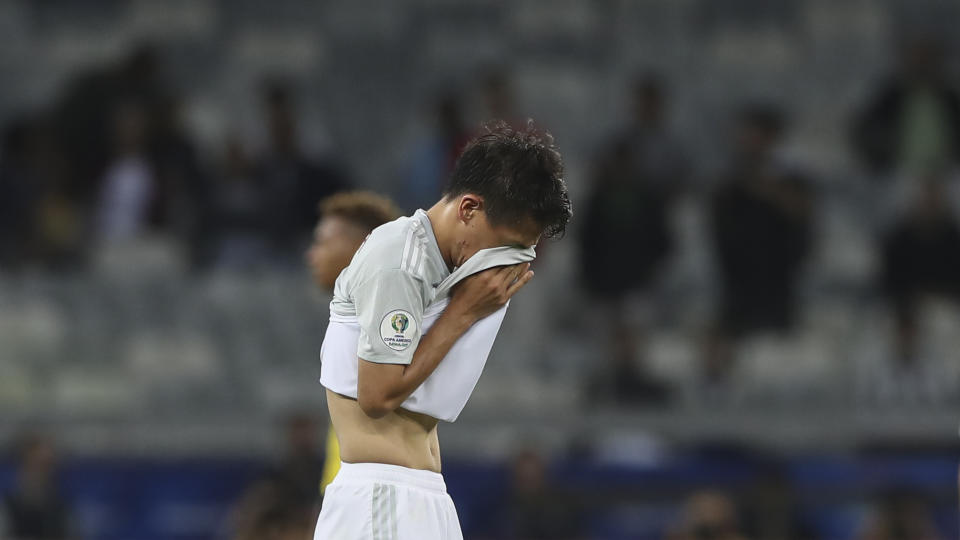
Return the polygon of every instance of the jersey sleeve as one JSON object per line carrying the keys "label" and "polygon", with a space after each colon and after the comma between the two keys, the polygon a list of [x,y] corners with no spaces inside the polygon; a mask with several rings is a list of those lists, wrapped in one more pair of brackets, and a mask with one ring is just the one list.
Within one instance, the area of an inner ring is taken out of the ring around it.
{"label": "jersey sleeve", "polygon": [[359,358],[372,362],[388,364],[410,364],[420,339],[424,307],[421,280],[405,270],[391,269],[378,271],[356,287],[353,295],[360,331],[357,354]]}

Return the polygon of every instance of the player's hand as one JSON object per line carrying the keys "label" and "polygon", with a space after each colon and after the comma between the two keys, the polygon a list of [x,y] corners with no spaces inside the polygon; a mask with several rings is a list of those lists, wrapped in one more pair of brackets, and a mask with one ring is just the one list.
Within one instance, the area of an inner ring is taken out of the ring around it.
{"label": "player's hand", "polygon": [[514,265],[490,268],[466,278],[455,286],[452,292],[452,300],[446,311],[465,317],[471,324],[493,313],[502,307],[518,291],[533,278],[534,272],[529,269],[530,263],[522,263]]}

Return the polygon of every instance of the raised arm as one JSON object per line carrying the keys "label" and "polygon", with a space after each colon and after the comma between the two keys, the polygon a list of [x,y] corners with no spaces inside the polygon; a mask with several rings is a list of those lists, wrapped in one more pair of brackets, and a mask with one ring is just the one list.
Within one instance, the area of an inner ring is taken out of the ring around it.
{"label": "raised arm", "polygon": [[521,288],[533,277],[533,272],[529,270],[529,262],[511,266],[491,268],[465,279],[454,289],[450,303],[430,330],[419,342],[409,364],[375,362],[360,358],[358,364],[358,402],[364,413],[373,418],[380,418],[398,408],[423,382],[434,370],[456,342],[474,323],[498,310]]}

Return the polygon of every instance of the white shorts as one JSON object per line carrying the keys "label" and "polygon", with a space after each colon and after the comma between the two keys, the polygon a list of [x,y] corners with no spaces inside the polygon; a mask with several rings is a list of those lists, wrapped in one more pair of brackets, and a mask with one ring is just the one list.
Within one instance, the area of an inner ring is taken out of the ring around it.
{"label": "white shorts", "polygon": [[430,471],[413,469],[394,465],[371,463],[342,463],[338,474],[325,490],[322,506],[313,540],[463,540],[453,501],[448,494],[441,474]]}

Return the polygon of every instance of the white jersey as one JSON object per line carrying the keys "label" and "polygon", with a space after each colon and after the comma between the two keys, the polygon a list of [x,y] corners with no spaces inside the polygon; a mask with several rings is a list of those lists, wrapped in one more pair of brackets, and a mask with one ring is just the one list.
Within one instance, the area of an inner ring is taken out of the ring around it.
{"label": "white jersey", "polygon": [[[422,336],[439,317],[448,302],[450,289],[465,277],[492,267],[530,261],[535,258],[534,248],[499,247],[480,251],[451,273],[443,261],[427,214],[419,209],[413,216],[401,218],[375,229],[337,280],[333,299],[330,305],[330,322],[321,350],[321,383],[331,391],[353,398],[357,398],[358,359],[380,363],[409,364]],[[475,324],[459,339],[431,375],[401,404],[402,408],[452,422],[463,409],[480,376],[506,311],[505,307]]]}
{"label": "white jersey", "polygon": [[361,335],[356,354],[365,360],[378,363],[409,364],[421,336],[421,323],[425,309],[437,300],[435,289],[450,273],[438,247],[429,218],[423,210],[418,210],[413,216],[400,218],[374,229],[336,280],[330,311],[332,317],[356,317],[360,325]]}

